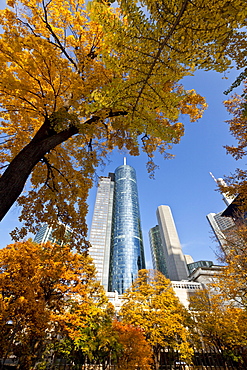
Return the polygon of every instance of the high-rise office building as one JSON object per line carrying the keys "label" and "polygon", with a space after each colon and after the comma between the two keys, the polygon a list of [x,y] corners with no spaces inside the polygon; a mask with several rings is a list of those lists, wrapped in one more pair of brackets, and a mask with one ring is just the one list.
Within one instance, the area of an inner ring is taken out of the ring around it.
{"label": "high-rise office building", "polygon": [[[188,278],[188,271],[184,255],[181,246],[171,211],[169,206],[162,205],[157,208],[158,229],[160,236],[161,242],[160,247],[157,243],[158,249],[157,247],[156,251],[152,250],[152,254],[156,254],[160,259],[161,264],[162,263],[161,259],[164,255],[164,264],[166,265],[166,269],[167,273],[165,274],[170,280],[179,281],[184,280]],[[151,249],[153,248],[151,243]],[[159,259],[156,257],[157,261]]]}
{"label": "high-rise office building", "polygon": [[[220,211],[222,212],[215,213],[211,213],[206,216],[209,223],[215,236],[217,239],[223,251],[225,250],[227,242],[226,243],[226,239],[232,232],[232,231],[236,225],[232,218],[223,216],[224,211]],[[226,193],[222,193],[224,203],[225,203],[227,207],[233,202],[234,198],[235,197],[229,197]],[[225,181],[221,178],[216,179],[210,172],[210,174],[214,180],[217,184],[217,185],[226,186]]]}
{"label": "high-rise office building", "polygon": [[39,230],[37,233],[34,238],[34,242],[39,244],[41,243],[45,243],[49,241],[52,243],[55,243],[56,241],[56,240],[52,235],[52,229],[48,224],[44,224]]}
{"label": "high-rise office building", "polygon": [[216,213],[211,213],[206,216],[209,223],[216,238],[223,249],[224,250],[226,246],[226,241],[227,235],[229,235],[235,226],[236,226],[234,222],[231,217],[226,217],[222,216],[223,210],[222,212]]}
{"label": "high-rise office building", "polygon": [[[64,241],[62,240],[56,239],[53,235],[53,229],[48,224],[44,224],[39,230],[35,236],[34,238],[34,242],[39,244],[48,242],[55,243],[61,245],[63,245]],[[64,236],[69,238],[71,234],[71,230],[70,228],[66,226],[65,229],[65,234]]]}
{"label": "high-rise office building", "polygon": [[108,288],[109,272],[110,254],[111,232],[112,222],[113,195],[114,191],[114,174],[110,173],[108,177],[100,177],[97,192],[91,227],[90,236],[89,241],[90,239],[91,247],[89,250],[89,255],[93,258],[94,262],[97,272],[97,279],[101,282],[107,292]]}
{"label": "high-rise office building", "polygon": [[116,168],[115,175],[114,197],[113,206],[112,231],[110,265],[109,288],[110,291],[117,291],[121,294],[129,287],[136,278],[139,270],[145,268],[144,252],[141,227],[139,206],[138,197],[136,175],[134,168],[126,164],[125,164]]}
{"label": "high-rise office building", "polygon": [[90,237],[90,242],[92,246],[89,251],[95,263],[99,279],[102,283],[106,291],[117,291],[120,295],[130,286],[137,276],[139,269],[145,268],[144,250],[143,246],[138,197],[137,186],[135,170],[131,166],[127,165],[125,160],[124,165],[120,166],[116,169],[115,174],[111,174],[107,177],[101,177],[99,183],[92,222]]}
{"label": "high-rise office building", "polygon": [[164,276],[169,277],[168,274],[166,264],[165,254],[164,249],[162,245],[161,237],[159,227],[157,224],[156,226],[150,229],[149,232],[149,238],[151,253],[153,268],[161,272]]}

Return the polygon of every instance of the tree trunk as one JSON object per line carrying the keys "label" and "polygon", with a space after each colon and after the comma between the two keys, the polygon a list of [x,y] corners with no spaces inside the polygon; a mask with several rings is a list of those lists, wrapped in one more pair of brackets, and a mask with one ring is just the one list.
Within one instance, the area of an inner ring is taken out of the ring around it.
{"label": "tree trunk", "polygon": [[[60,132],[56,132],[53,128],[54,124],[58,123],[59,117],[56,112],[50,117],[46,117],[44,123],[37,132],[34,137],[17,155],[11,162],[5,172],[0,178],[0,222],[20,195],[28,178],[36,164],[51,150],[71,137],[79,133],[78,127],[72,125]],[[85,127],[99,121],[101,118],[95,115],[85,121],[82,125]],[[114,111],[116,112],[109,111],[107,118],[127,115],[127,112],[123,111]]]}
{"label": "tree trunk", "polygon": [[50,123],[47,119],[38,131],[34,137],[17,155],[11,162],[5,172],[0,178],[0,222],[20,195],[29,176],[35,166],[44,156],[47,153],[54,148],[74,135],[78,133],[78,129],[76,127],[72,126],[65,130],[58,133],[51,129]]}
{"label": "tree trunk", "polygon": [[153,346],[153,350],[154,362],[154,366],[155,370],[158,370],[160,366],[160,358],[161,348],[159,344],[157,344]]}

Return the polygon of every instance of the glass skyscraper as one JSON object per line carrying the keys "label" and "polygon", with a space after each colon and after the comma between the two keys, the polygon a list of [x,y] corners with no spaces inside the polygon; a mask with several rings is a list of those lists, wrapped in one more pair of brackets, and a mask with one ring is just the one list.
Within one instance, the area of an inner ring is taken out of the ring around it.
{"label": "glass skyscraper", "polygon": [[159,271],[168,278],[168,274],[166,264],[166,260],[165,256],[164,249],[162,246],[162,242],[160,234],[159,226],[157,224],[156,226],[150,229],[149,232],[149,238],[151,253],[153,268]]}
{"label": "glass skyscraper", "polygon": [[[44,224],[39,230],[35,236],[34,238],[34,242],[40,244],[48,242],[55,243],[61,245],[65,244],[64,243],[64,241],[57,239],[53,236],[53,229],[48,224]],[[65,234],[64,236],[69,238],[71,234],[69,227],[65,226]]]}
{"label": "glass skyscraper", "polygon": [[91,228],[90,239],[91,246],[89,253],[94,260],[99,278],[106,291],[117,291],[120,295],[130,286],[137,276],[139,269],[145,268],[144,250],[143,245],[138,198],[136,177],[135,170],[130,166],[125,163],[116,169],[115,174],[111,174],[107,177],[101,177],[99,182]]}
{"label": "glass skyscraper", "polygon": [[223,251],[226,247],[227,243],[226,238],[227,240],[228,235],[231,235],[233,231],[236,226],[235,222],[233,221],[231,217],[223,217],[222,215],[223,211],[222,211],[218,213],[211,213],[206,216],[207,219],[218,241],[223,249]]}
{"label": "glass skyscraper", "polygon": [[129,288],[137,276],[139,270],[145,268],[144,252],[141,227],[139,207],[137,187],[136,176],[135,170],[130,166],[125,164],[118,167],[115,172],[115,180],[112,225],[111,251],[110,260],[109,289],[111,291],[117,291],[120,295],[128,288]]}
{"label": "glass skyscraper", "polygon": [[[233,235],[233,231],[236,226],[236,225],[232,218],[230,217],[225,217],[221,215],[225,212],[223,211],[216,213],[211,213],[206,216],[209,223],[222,249],[226,254],[228,248],[227,245],[227,238],[229,242],[230,241]],[[224,203],[225,203],[227,207],[233,202],[234,197],[228,197],[226,193],[222,193]],[[226,186],[226,184],[222,178],[220,178],[216,179],[210,171],[210,174],[218,186]],[[240,240],[237,240],[236,235],[233,238],[234,244],[241,244]]]}
{"label": "glass skyscraper", "polygon": [[39,244],[40,243],[45,243],[49,241],[52,243],[55,243],[56,241],[56,240],[52,235],[52,228],[50,227],[46,224],[44,224],[40,229],[35,236],[34,241],[34,242]]}
{"label": "glass skyscraper", "polygon": [[93,259],[97,272],[97,278],[101,283],[106,291],[108,290],[109,271],[110,255],[111,230],[112,224],[112,211],[113,203],[114,181],[114,174],[110,173],[108,177],[101,177],[99,181],[96,198],[90,233],[90,239],[91,247],[88,252]]}

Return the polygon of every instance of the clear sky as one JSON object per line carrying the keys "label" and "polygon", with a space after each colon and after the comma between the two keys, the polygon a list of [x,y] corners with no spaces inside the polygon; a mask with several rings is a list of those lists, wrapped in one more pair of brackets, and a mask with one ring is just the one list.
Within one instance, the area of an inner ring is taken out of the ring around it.
{"label": "clear sky", "polygon": [[[215,255],[216,244],[212,237],[212,233],[205,216],[211,212],[221,212],[224,208],[221,194],[215,190],[217,186],[208,173],[212,172],[216,178],[228,175],[238,167],[244,168],[245,160],[237,162],[229,155],[227,155],[223,146],[233,144],[234,140],[228,130],[228,125],[224,122],[230,117],[222,103],[226,98],[222,91],[227,89],[238,73],[234,71],[227,75],[229,79],[222,79],[222,75],[215,72],[198,71],[194,77],[185,78],[184,84],[187,89],[195,88],[197,92],[206,97],[209,106],[202,119],[195,123],[190,123],[186,116],[180,120],[185,124],[185,134],[180,143],[173,147],[172,153],[175,154],[175,158],[170,160],[164,160],[158,153],[154,161],[160,166],[156,171],[154,180],[149,178],[145,165],[147,159],[144,154],[138,157],[132,157],[118,151],[109,156],[109,162],[104,169],[98,169],[97,174],[106,176],[108,172],[112,172],[123,163],[123,156],[127,155],[127,163],[136,168],[144,244],[147,263],[147,268],[152,267],[151,262],[148,237],[148,230],[157,224],[156,215],[156,210],[159,205],[170,205],[183,249],[184,254],[190,254],[196,260],[206,259],[217,262]],[[19,212],[18,207],[14,205],[0,225],[0,248],[11,242],[8,233],[16,226]],[[91,191],[88,199],[89,205],[88,223],[90,227],[96,192],[96,186]]]}

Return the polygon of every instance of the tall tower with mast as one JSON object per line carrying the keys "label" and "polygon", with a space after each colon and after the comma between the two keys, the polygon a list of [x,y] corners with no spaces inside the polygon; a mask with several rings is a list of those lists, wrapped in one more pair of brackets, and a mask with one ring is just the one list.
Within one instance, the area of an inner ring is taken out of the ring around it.
{"label": "tall tower with mast", "polygon": [[145,260],[140,217],[136,173],[134,168],[127,164],[126,158],[124,158],[124,163],[116,169],[114,174],[109,174],[108,177],[101,177],[99,183],[92,222],[90,237],[90,241],[92,246],[89,251],[95,263],[99,279],[102,283],[106,291],[117,291],[120,295],[130,286],[137,276],[139,270],[145,268]]}

